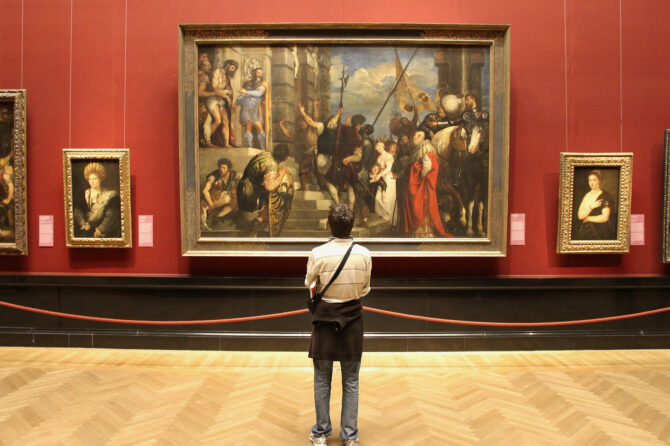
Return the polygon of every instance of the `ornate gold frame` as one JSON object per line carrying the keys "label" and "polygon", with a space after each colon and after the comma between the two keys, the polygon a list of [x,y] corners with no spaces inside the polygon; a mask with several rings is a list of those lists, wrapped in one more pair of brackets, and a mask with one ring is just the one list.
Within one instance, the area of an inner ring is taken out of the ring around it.
{"label": "ornate gold frame", "polygon": [[[96,248],[132,248],[132,227],[130,173],[129,149],[76,149],[64,148],[63,153],[64,208],[65,210],[65,235],[67,247]],[[103,160],[116,160],[119,164],[119,173],[120,220],[121,236],[116,238],[75,237],[74,230],[73,184],[72,160],[86,160],[90,161]]]}
{"label": "ornate gold frame", "polygon": [[670,263],[670,129],[666,129],[664,139],[664,192],[663,199],[662,236],[662,242],[661,259],[663,263]]}
{"label": "ornate gold frame", "polygon": [[[631,201],[633,153],[561,153],[560,166],[559,209],[557,247],[557,254],[592,254],[625,253],[629,252]],[[573,213],[575,200],[574,193],[574,176],[576,167],[591,167],[595,168],[616,167],[620,169],[619,177],[617,235],[616,240],[572,240]]]}
{"label": "ornate gold frame", "polygon": [[490,256],[498,257],[506,255],[507,231],[510,71],[510,25],[381,24],[267,24],[179,25],[179,110],[181,229],[182,254],[186,256],[304,256],[314,247],[324,242],[326,235],[322,238],[244,238],[202,237],[200,233],[199,214],[200,190],[198,181],[197,124],[194,114],[198,88],[197,69],[199,44],[255,45],[336,44],[340,45],[355,44],[436,46],[441,45],[480,46],[489,48],[491,61],[490,80],[490,157],[489,161],[488,232],[484,238],[440,238],[428,239],[406,238],[373,238],[357,239],[368,247],[375,256],[403,257],[408,256],[459,256],[463,257]]}
{"label": "ornate gold frame", "polygon": [[27,93],[25,89],[19,90],[0,90],[0,102],[13,103],[12,149],[14,153],[13,157],[14,209],[14,242],[0,242],[0,254],[28,255],[27,216],[27,202],[26,163],[27,154],[26,137],[26,107]]}

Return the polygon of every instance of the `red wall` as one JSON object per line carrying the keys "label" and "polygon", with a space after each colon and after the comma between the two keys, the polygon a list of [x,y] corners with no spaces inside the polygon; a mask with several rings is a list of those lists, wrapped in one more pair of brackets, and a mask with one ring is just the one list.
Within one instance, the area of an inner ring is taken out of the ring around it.
{"label": "red wall", "polygon": [[[660,275],[669,271],[659,262],[663,179],[663,130],[670,127],[670,36],[668,0],[589,0],[513,0],[423,1],[417,4],[397,0],[353,1],[259,0],[247,5],[216,0],[2,0],[0,19],[0,88],[24,88],[28,90],[28,138],[29,257],[0,257],[0,271],[7,273],[70,274],[131,274],[302,275],[306,259],[185,258],[180,255],[178,124],[177,105],[177,24],[184,23],[351,22],[482,23],[511,24],[511,104],[509,212],[526,214],[526,246],[510,246],[504,259],[375,259],[375,275],[566,275]],[[632,213],[645,215],[645,246],[631,246],[629,255],[569,256],[555,255],[560,152],[615,152],[634,151]],[[131,148],[133,231],[137,245],[137,214],[154,215],[154,247],[122,250],[72,249],[65,248],[61,148]],[[38,215],[55,215],[55,248],[38,248],[38,219]]]}

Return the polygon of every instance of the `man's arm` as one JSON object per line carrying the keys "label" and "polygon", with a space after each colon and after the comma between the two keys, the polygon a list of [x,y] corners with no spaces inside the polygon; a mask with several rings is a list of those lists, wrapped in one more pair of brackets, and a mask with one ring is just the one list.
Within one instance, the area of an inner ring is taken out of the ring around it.
{"label": "man's arm", "polygon": [[262,85],[258,87],[259,88],[249,90],[242,88],[238,89],[242,95],[259,98],[263,96],[264,96],[266,89],[265,85]]}
{"label": "man's arm", "polygon": [[214,205],[209,192],[215,180],[213,176],[209,176],[206,183],[204,187],[203,186],[202,194],[205,199],[210,207],[213,207]]}
{"label": "man's arm", "polygon": [[199,84],[198,96],[203,98],[213,96],[217,93],[214,92],[206,91],[207,83],[208,82],[204,82],[200,81]]}
{"label": "man's arm", "polygon": [[304,107],[301,104],[298,108],[302,118],[309,126],[314,128],[317,129],[318,127],[318,122],[316,122],[306,114]]}
{"label": "man's arm", "polygon": [[282,167],[276,170],[271,170],[267,172],[264,176],[264,186],[267,191],[274,191],[280,185],[281,181],[282,175],[286,169]]}
{"label": "man's arm", "polygon": [[357,146],[354,150],[353,154],[343,159],[343,164],[348,165],[349,163],[356,162],[356,163],[361,161],[363,152],[362,150],[362,146]]}
{"label": "man's arm", "polygon": [[318,278],[318,271],[316,262],[314,256],[311,251],[308,259],[307,266],[307,270],[305,278],[305,287],[309,288],[311,284],[315,282]]}
{"label": "man's arm", "polygon": [[293,138],[294,136],[293,132],[290,131],[285,125],[285,120],[283,119],[282,118],[279,122],[279,126],[282,132],[285,136],[289,138]]}
{"label": "man's arm", "polygon": [[315,122],[318,121],[319,113],[318,108],[319,102],[320,104],[320,99],[315,99],[312,101],[313,105],[313,110],[312,117]]}
{"label": "man's arm", "polygon": [[371,258],[368,256],[365,257],[366,264],[366,268],[363,285],[360,295],[362,297],[366,295],[370,292],[371,286],[370,288],[371,272],[371,265],[372,267]]}

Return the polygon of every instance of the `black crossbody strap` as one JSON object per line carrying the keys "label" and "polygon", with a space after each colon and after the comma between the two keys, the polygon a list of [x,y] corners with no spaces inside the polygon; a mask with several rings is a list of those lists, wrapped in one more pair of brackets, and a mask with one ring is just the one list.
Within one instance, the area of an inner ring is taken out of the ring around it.
{"label": "black crossbody strap", "polygon": [[334,274],[331,279],[325,287],[314,297],[316,298],[315,302],[315,306],[325,294],[326,291],[339,275],[343,268],[353,248],[354,244],[353,242],[346,252],[343,258]]}

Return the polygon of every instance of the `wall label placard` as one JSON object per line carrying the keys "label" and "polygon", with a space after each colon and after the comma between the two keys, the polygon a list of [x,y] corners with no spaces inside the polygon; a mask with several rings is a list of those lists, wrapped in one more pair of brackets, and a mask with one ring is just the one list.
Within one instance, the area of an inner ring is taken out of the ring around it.
{"label": "wall label placard", "polygon": [[525,245],[525,213],[511,213],[510,216],[510,245]]}
{"label": "wall label placard", "polygon": [[645,245],[644,228],[644,214],[631,214],[631,226],[630,245]]}
{"label": "wall label placard", "polygon": [[54,215],[39,215],[39,247],[54,247]]}
{"label": "wall label placard", "polygon": [[153,215],[139,215],[138,220],[138,243],[139,247],[153,247]]}

